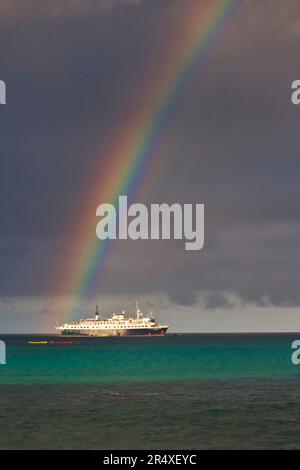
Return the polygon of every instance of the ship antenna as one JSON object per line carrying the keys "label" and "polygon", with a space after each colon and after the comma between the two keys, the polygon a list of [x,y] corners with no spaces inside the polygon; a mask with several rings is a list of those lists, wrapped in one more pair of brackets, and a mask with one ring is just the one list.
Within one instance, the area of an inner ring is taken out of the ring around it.
{"label": "ship antenna", "polygon": [[138,301],[136,301],[136,314],[138,320],[139,318],[139,310]]}

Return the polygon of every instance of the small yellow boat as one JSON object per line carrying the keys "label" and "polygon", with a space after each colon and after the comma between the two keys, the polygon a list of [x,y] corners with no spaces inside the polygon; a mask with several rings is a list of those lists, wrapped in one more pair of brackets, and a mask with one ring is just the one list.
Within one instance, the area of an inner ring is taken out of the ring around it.
{"label": "small yellow boat", "polygon": [[28,341],[28,344],[40,345],[43,344],[48,344],[48,341]]}

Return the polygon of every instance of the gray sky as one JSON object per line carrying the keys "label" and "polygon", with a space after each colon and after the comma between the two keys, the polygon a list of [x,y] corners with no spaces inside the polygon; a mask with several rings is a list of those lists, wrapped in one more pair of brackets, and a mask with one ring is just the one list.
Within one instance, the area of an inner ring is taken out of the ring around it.
{"label": "gray sky", "polygon": [[[96,299],[109,313],[124,306],[131,308],[136,297],[172,325],[173,331],[276,331],[299,330],[300,320],[299,268],[300,264],[299,178],[300,162],[298,153],[300,108],[291,104],[291,82],[299,78],[300,5],[297,0],[241,0],[239,9],[215,44],[207,64],[195,68],[169,119],[166,130],[172,138],[172,144],[151,191],[143,202],[205,203],[205,248],[199,252],[186,252],[182,243],[171,241],[120,242],[108,262],[109,280],[104,290],[97,292],[98,280],[96,275],[89,297],[82,299],[82,311],[90,309]],[[0,332],[50,330],[56,320],[63,318],[67,300],[75,294],[65,282],[57,283],[63,266],[70,272],[82,248],[75,233],[69,231],[73,221],[80,219],[93,166],[106,166],[105,140],[133,99],[148,83],[161,50],[172,49],[172,29],[181,19],[191,0],[102,0],[27,1],[3,0],[0,6],[0,78],[7,82],[8,104],[0,108],[0,263]]]}

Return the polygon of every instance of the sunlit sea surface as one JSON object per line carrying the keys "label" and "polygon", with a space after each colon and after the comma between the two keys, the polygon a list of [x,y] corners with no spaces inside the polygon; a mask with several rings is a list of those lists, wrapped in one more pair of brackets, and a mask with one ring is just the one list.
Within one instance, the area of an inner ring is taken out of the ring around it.
{"label": "sunlit sea surface", "polygon": [[[0,336],[7,346],[7,365],[0,365],[0,449],[215,449],[300,449],[300,366],[294,366],[291,361],[291,341],[300,338],[300,334],[278,335],[169,335],[165,337],[123,338],[66,338],[50,336],[18,335]],[[73,344],[54,344],[49,342],[66,340]],[[48,341],[48,344],[29,344],[29,341]]]}

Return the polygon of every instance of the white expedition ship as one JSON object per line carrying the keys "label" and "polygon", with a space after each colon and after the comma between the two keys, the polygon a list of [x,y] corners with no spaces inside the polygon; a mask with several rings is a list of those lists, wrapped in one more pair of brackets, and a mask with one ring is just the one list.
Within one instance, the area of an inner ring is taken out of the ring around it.
{"label": "white expedition ship", "polygon": [[158,323],[152,315],[144,316],[137,304],[136,317],[127,316],[123,311],[122,314],[115,314],[110,318],[102,317],[99,313],[97,305],[94,318],[81,319],[81,320],[56,326],[55,329],[63,335],[70,336],[104,337],[111,336],[164,336],[166,333],[169,325]]}

